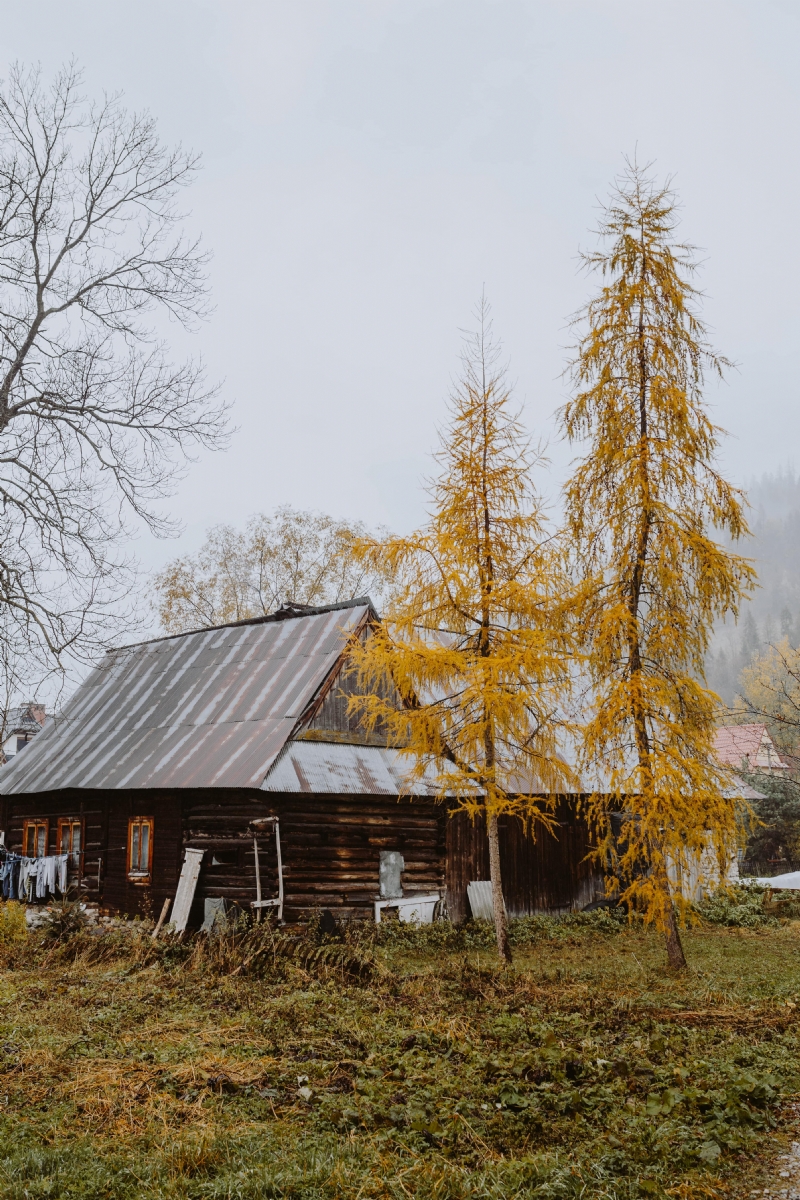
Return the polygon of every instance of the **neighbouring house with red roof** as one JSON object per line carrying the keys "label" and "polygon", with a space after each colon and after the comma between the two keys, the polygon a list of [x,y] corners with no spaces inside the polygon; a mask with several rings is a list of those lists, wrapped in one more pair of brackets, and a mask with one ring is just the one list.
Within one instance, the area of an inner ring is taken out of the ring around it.
{"label": "neighbouring house with red roof", "polygon": [[766,774],[778,777],[785,775],[790,770],[790,764],[778,750],[765,724],[761,723],[721,726],[715,734],[715,750],[718,760],[725,765],[756,774]]}

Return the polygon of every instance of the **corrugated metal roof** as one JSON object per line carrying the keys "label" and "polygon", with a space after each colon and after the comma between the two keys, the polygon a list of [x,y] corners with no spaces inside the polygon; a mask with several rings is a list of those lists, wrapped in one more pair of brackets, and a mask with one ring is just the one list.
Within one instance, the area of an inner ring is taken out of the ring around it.
{"label": "corrugated metal roof", "polygon": [[[381,747],[299,740],[290,742],[269,772],[261,790],[284,793],[321,794],[396,795],[404,791],[404,779],[410,765],[408,758],[396,750]],[[435,787],[415,784],[414,795],[434,795]]]}
{"label": "corrugated metal roof", "polygon": [[0,771],[0,794],[36,793],[60,788],[259,787],[306,707],[340,657],[345,639],[371,611],[366,601],[282,619],[240,623],[149,642],[111,652],[76,691],[60,717],[49,720],[44,729],[14,762]]}

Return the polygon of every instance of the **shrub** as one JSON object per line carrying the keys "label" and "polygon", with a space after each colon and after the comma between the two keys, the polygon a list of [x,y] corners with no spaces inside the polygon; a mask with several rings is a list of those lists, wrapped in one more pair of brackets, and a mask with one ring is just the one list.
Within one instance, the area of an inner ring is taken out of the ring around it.
{"label": "shrub", "polygon": [[88,919],[79,901],[66,898],[49,906],[39,923],[39,930],[43,938],[47,941],[60,943],[65,942],[81,932],[88,926]]}
{"label": "shrub", "polygon": [[0,946],[5,947],[23,942],[28,937],[28,932],[24,906],[13,900],[0,904]]}
{"label": "shrub", "polygon": [[722,887],[699,903],[695,908],[701,918],[709,923],[731,927],[754,928],[773,927],[779,924],[777,917],[765,908],[766,889],[754,885]]}

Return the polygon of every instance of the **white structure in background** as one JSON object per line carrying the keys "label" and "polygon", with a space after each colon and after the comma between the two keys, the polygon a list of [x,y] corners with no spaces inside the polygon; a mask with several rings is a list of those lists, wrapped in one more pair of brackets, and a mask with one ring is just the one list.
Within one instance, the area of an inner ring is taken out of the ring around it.
{"label": "white structure in background", "polygon": [[5,720],[4,739],[2,743],[2,749],[3,761],[7,762],[23,749],[43,727],[45,722],[45,706],[34,703],[29,703],[15,708],[8,711]]}
{"label": "white structure in background", "polygon": [[713,892],[723,883],[736,884],[740,879],[738,856],[734,847],[727,861],[727,869],[722,873],[717,856],[710,844],[710,838],[709,843],[700,855],[691,856],[689,863],[682,868],[671,863],[668,866],[668,875],[673,889],[680,892],[685,898],[693,903],[699,903],[706,894]]}

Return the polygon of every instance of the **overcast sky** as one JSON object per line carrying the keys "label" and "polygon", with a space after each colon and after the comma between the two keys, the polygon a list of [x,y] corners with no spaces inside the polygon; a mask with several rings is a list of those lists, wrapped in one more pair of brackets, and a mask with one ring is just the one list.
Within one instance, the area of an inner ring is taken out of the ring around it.
{"label": "overcast sky", "polygon": [[717,348],[739,364],[728,383],[708,394],[717,420],[730,431],[723,461],[737,482],[798,459],[798,175],[800,0],[224,0],[42,0],[26,4],[2,0],[3,58],[40,62],[48,74],[73,55],[84,67],[87,93],[122,90],[131,107],[151,110],[165,140],[192,146],[203,154],[204,173],[189,195],[191,223],[212,251],[213,318],[189,344],[223,383],[238,430],[227,453],[206,456],[185,478],[170,507],[186,526],[178,543],[141,538],[137,549],[148,567],[198,546],[207,527],[287,503],[406,530],[424,518],[423,478],[457,360],[459,337],[485,284],[530,431],[550,440],[552,494],[565,473],[571,452],[556,439],[553,414],[565,397],[566,321],[595,285],[578,271],[577,250],[591,246],[598,205],[627,154],[655,160],[660,175],[673,175],[683,203],[683,234],[704,249],[705,313]]}

